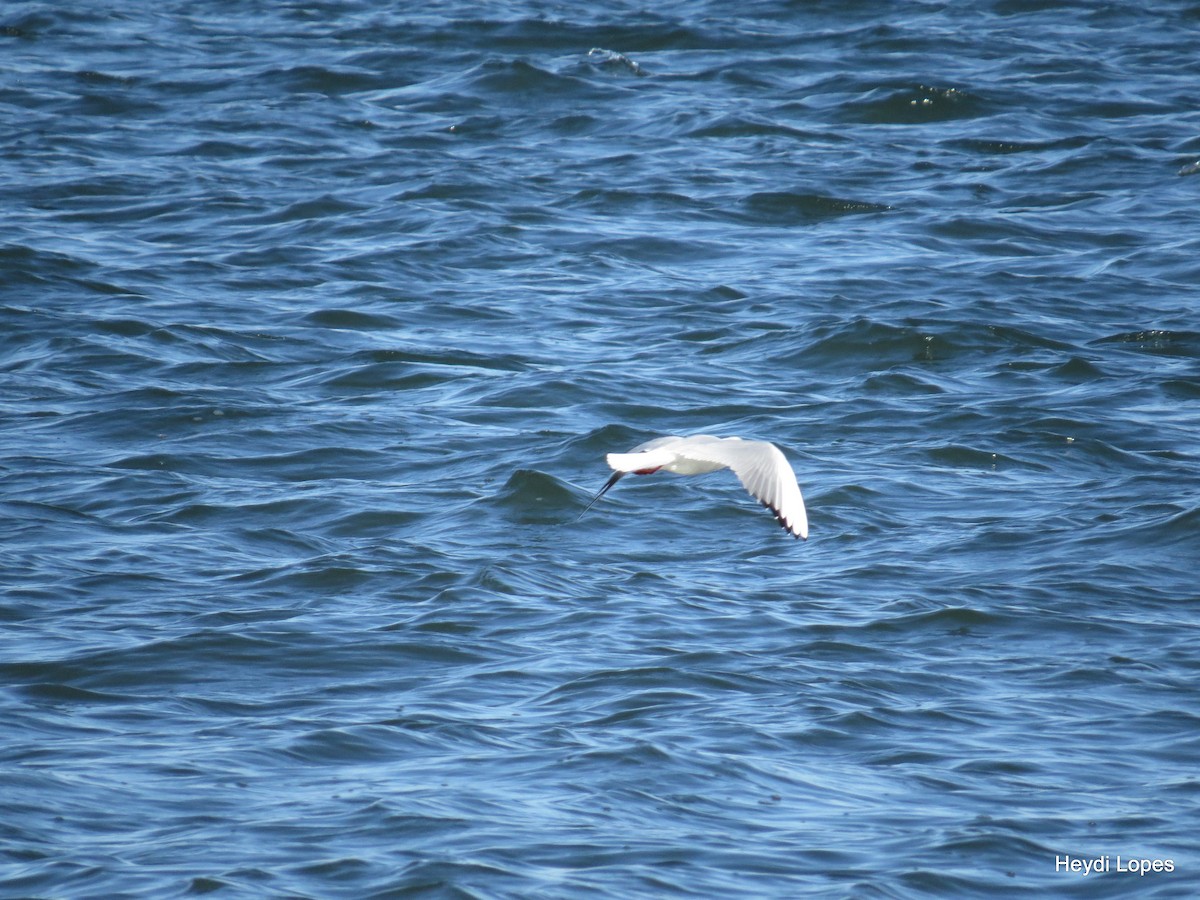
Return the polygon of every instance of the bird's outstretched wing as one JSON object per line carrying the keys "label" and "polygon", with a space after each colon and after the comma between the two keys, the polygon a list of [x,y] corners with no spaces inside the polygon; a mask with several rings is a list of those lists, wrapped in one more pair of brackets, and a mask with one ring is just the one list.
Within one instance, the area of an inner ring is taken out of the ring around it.
{"label": "bird's outstretched wing", "polygon": [[795,537],[806,539],[808,531],[807,513],[799,486],[793,470],[783,453],[774,445],[768,442],[748,441],[735,438],[713,438],[688,443],[682,448],[675,448],[676,455],[720,464],[730,467],[750,494],[772,512],[781,526]]}

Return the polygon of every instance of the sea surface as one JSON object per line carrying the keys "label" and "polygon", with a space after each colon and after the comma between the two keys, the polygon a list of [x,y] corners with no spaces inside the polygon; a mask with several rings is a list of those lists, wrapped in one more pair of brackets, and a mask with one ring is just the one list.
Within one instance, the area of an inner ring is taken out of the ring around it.
{"label": "sea surface", "polygon": [[[1195,0],[906,2],[665,0],[653,3],[139,0],[7,3],[0,24],[0,897],[32,898],[1198,897],[1200,882],[1200,9]],[[604,456],[658,435],[696,432],[774,441],[794,465],[812,524],[808,541],[792,540],[728,473],[627,478],[580,518],[609,473]]]}

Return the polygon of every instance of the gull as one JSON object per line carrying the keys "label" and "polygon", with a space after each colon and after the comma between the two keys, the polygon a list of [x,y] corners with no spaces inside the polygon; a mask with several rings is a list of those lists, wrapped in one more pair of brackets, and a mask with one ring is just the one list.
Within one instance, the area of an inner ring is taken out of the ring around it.
{"label": "gull", "polygon": [[639,445],[626,453],[608,453],[606,459],[615,473],[585,508],[584,514],[626,474],[648,475],[661,470],[686,475],[701,474],[730,468],[750,494],[774,514],[780,525],[796,538],[807,539],[808,527],[805,505],[794,472],[783,453],[774,444],[735,437],[724,438],[707,435],[659,437]]}

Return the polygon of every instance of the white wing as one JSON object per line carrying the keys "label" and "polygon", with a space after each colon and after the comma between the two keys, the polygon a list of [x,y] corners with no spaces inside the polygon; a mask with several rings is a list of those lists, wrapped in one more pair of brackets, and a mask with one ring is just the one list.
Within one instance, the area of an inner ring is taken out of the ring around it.
{"label": "white wing", "polygon": [[749,493],[771,511],[782,526],[796,537],[806,539],[808,531],[807,515],[800,488],[792,468],[783,454],[776,446],[768,442],[746,441],[736,438],[716,438],[698,435],[695,439],[686,439],[673,449],[673,454],[680,457],[719,464],[731,468]]}

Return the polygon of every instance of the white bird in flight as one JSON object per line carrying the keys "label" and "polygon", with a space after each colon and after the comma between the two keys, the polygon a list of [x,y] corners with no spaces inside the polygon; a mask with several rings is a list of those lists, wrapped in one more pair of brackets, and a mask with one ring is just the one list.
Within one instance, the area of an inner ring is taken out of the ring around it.
{"label": "white bird in flight", "polygon": [[628,452],[607,454],[607,461],[615,473],[582,512],[586,512],[626,474],[647,475],[662,470],[685,475],[702,474],[729,467],[750,494],[773,513],[784,529],[797,538],[807,539],[808,527],[806,509],[795,474],[782,452],[772,443],[694,434],[687,437],[671,436],[656,438],[639,445]]}

